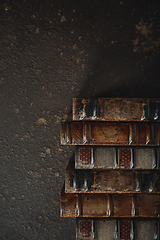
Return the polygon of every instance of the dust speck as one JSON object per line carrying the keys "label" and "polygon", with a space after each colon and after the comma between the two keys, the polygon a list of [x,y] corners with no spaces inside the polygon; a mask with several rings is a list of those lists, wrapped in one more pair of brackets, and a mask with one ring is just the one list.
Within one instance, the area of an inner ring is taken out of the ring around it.
{"label": "dust speck", "polygon": [[154,30],[153,25],[153,23],[150,19],[150,22],[144,22],[142,18],[141,21],[137,24],[135,25],[136,31],[137,32],[135,32],[137,36],[136,39],[132,40],[133,44],[133,52],[136,53],[143,51],[144,52],[150,52],[148,51],[156,52],[159,48],[159,39],[154,33],[153,35]]}
{"label": "dust speck", "polygon": [[40,118],[37,120],[37,124],[42,125],[47,125],[47,123],[46,119],[42,118]]}
{"label": "dust speck", "polygon": [[61,22],[66,21],[66,20],[65,16],[61,16]]}
{"label": "dust speck", "polygon": [[56,172],[55,175],[57,178],[59,176],[59,172]]}
{"label": "dust speck", "polygon": [[49,154],[51,153],[51,149],[50,148],[46,148],[46,153]]}
{"label": "dust speck", "polygon": [[74,50],[78,49],[77,48],[77,44],[74,44],[73,47]]}
{"label": "dust speck", "polygon": [[37,28],[36,31],[37,35],[39,32],[39,28]]}
{"label": "dust speck", "polygon": [[54,123],[58,123],[63,119],[59,116],[55,115],[56,119],[56,122]]}

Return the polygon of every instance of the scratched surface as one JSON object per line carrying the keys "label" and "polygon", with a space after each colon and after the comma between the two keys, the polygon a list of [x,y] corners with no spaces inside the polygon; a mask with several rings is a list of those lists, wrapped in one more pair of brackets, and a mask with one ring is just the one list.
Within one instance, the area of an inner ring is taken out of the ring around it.
{"label": "scratched surface", "polygon": [[0,239],[15,240],[45,240],[75,240],[75,220],[59,218],[60,193],[65,177],[65,168],[71,156],[74,152],[74,147],[60,146],[60,121],[67,119],[71,115],[72,97],[120,97],[159,98],[160,87],[159,48],[160,21],[159,3],[147,0],[138,1],[116,0],[110,1],[84,0],[80,1],[70,0],[39,1],[24,0],[20,1],[0,0],[0,7],[0,144]]}

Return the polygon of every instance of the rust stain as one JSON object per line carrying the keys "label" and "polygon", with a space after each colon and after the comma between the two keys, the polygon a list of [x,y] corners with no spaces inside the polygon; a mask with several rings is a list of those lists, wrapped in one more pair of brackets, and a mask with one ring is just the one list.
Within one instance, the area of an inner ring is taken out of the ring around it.
{"label": "rust stain", "polygon": [[46,119],[42,118],[40,118],[37,120],[37,124],[42,125],[47,125],[47,123]]}
{"label": "rust stain", "polygon": [[138,25],[136,24],[135,26],[138,31],[141,35],[144,35],[147,39],[148,37],[148,35],[152,33],[152,29],[151,29],[153,25],[153,23],[152,21],[149,25],[147,22],[143,22],[143,19],[141,19],[141,23],[140,21]]}
{"label": "rust stain", "polygon": [[46,148],[46,153],[49,154],[51,153],[51,149],[50,148]]}
{"label": "rust stain", "polygon": [[[153,37],[153,21],[149,22],[144,22],[144,21],[142,18],[141,21],[137,24],[135,26],[136,30],[137,38],[132,41],[134,46],[133,51],[134,53],[142,51],[145,52],[150,52],[148,51],[157,52],[155,51],[159,50],[159,38],[155,39],[155,37]],[[158,30],[159,32],[159,29]]]}

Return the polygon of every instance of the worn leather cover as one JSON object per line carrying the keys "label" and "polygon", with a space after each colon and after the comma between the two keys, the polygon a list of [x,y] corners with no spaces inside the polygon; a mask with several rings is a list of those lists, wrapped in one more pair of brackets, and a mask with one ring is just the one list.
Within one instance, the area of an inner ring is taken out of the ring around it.
{"label": "worn leather cover", "polygon": [[101,217],[108,218],[112,217],[127,218],[135,217],[158,218],[160,217],[160,200],[158,194],[86,194],[74,194],[62,192],[61,197],[60,216],[65,217],[96,217],[100,218]]}
{"label": "worn leather cover", "polygon": [[159,226],[159,222],[158,222],[154,220],[144,220],[130,219],[126,220],[126,219],[122,220],[116,219],[103,219],[87,218],[81,219],[83,218],[77,218],[76,225],[76,235],[77,235],[76,239],[79,240],[90,240],[94,239],[99,240],[114,240],[118,239],[125,240],[150,240],[155,239],[159,240],[160,231]]}
{"label": "worn leather cover", "polygon": [[114,145],[124,145],[145,146],[159,146],[160,140],[160,127],[159,123],[138,123],[110,122],[73,122],[67,123],[69,122],[61,123],[61,144],[65,145],[69,144],[70,145],[105,145],[109,146]]}
{"label": "worn leather cover", "polygon": [[75,156],[75,168],[78,169],[159,169],[160,148],[144,147],[137,147],[135,148],[127,147],[79,147],[76,149]]}
{"label": "worn leather cover", "polygon": [[98,169],[94,170],[74,169],[68,167],[65,172],[65,192],[70,193],[138,193],[160,193],[160,170],[130,170],[126,171],[121,169],[109,170],[105,169],[105,170]]}
{"label": "worn leather cover", "polygon": [[154,99],[126,98],[97,98],[99,99],[89,98],[84,99],[82,98],[73,98],[73,120],[89,120],[112,121],[160,121],[160,99]]}

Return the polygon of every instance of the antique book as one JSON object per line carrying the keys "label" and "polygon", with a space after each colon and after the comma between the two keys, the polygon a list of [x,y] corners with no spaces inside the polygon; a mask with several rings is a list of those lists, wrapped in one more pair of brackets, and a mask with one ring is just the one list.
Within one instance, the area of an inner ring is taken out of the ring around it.
{"label": "antique book", "polygon": [[97,98],[99,99],[89,98],[84,99],[82,98],[73,98],[73,107],[72,112],[74,121],[80,120],[84,120],[117,121],[160,121],[160,99],[151,99],[129,98]]}
{"label": "antique book", "polygon": [[65,145],[69,144],[70,145],[104,145],[108,146],[115,145],[122,145],[145,146],[159,146],[160,140],[160,123],[140,123],[108,122],[82,122],[67,122],[61,123],[61,144]]}
{"label": "antique book", "polygon": [[148,193],[153,194],[151,193],[156,193],[160,194],[160,170],[130,170],[126,171],[122,169],[109,170],[107,169],[86,170],[82,169],[74,169],[74,162],[70,162],[68,166],[65,171],[65,192],[68,193]]}
{"label": "antique book", "polygon": [[101,240],[112,240],[116,239],[127,240],[160,240],[160,223],[156,221],[152,220],[140,220],[134,219],[134,221],[132,220],[104,219],[84,218],[86,219],[80,218],[78,218],[76,222],[76,239],[79,240],[94,240],[92,239]]}
{"label": "antique book", "polygon": [[159,169],[160,167],[160,162],[159,164],[160,156],[160,148],[146,147],[136,147],[132,148],[128,147],[93,147],[95,148],[89,147],[77,147],[76,151],[75,152],[75,168],[78,169]]}
{"label": "antique book", "polygon": [[115,217],[122,218],[140,217],[153,218],[160,218],[160,196],[157,194],[86,194],[88,193],[81,194],[77,194],[65,193],[64,190],[61,194],[60,205],[60,217],[82,217],[111,218]]}

